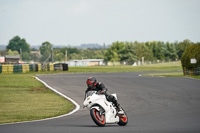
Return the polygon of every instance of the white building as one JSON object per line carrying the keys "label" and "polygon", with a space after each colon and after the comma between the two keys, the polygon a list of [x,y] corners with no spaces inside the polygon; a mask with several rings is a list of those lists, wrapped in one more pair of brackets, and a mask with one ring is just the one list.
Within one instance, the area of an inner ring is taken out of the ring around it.
{"label": "white building", "polygon": [[93,66],[106,65],[103,63],[103,59],[84,59],[82,60],[74,60],[66,61],[65,63],[69,64],[67,65],[70,66]]}

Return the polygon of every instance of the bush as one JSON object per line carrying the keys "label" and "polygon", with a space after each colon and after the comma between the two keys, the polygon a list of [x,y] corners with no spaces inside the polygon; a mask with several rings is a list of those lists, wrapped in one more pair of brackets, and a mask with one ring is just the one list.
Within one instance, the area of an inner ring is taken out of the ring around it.
{"label": "bush", "polygon": [[[191,70],[195,68],[200,67],[200,43],[196,43],[198,44],[191,45],[187,47],[183,54],[181,58],[182,67]],[[191,64],[191,59],[194,58],[198,61],[197,62],[196,64]]]}

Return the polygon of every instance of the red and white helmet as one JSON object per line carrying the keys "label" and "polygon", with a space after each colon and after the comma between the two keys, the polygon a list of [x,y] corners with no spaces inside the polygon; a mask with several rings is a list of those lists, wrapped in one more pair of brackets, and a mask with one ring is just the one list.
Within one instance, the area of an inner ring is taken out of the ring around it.
{"label": "red and white helmet", "polygon": [[97,81],[95,77],[89,77],[86,82],[86,83],[88,87],[88,89],[94,89],[97,84]]}

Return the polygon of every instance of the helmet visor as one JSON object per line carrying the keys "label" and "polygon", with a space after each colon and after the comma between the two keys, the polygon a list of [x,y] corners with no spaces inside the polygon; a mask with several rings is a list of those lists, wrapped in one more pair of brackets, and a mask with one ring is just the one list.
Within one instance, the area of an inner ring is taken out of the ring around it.
{"label": "helmet visor", "polygon": [[89,83],[91,84],[87,84],[89,89],[92,89],[94,85],[93,83]]}

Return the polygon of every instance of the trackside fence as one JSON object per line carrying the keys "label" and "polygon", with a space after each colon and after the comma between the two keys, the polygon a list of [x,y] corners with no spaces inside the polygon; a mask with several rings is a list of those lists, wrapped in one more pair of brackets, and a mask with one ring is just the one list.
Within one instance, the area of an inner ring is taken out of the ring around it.
{"label": "trackside fence", "polygon": [[184,67],[183,70],[184,75],[189,75],[194,76],[192,75],[196,76],[200,75],[200,67],[197,67],[193,69],[188,69]]}

